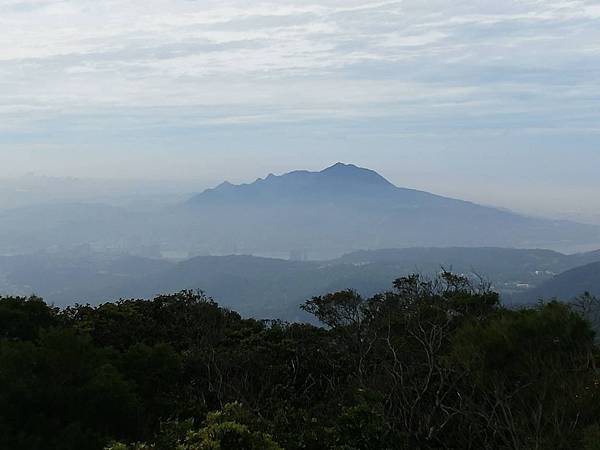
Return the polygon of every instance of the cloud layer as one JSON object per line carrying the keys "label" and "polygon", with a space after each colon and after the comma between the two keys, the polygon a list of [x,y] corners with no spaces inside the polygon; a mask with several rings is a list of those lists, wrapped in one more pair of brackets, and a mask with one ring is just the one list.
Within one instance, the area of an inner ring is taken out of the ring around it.
{"label": "cloud layer", "polygon": [[597,129],[597,102],[600,96],[600,5],[582,1],[384,1],[324,0],[303,2],[284,0],[274,2],[162,0],[28,0],[5,0],[0,7],[0,111],[3,130],[25,131],[45,120],[83,118],[99,121],[99,117],[123,111],[139,126],[182,120],[192,125],[305,120],[326,118],[401,117],[414,124],[409,131],[421,132],[425,125],[453,130],[455,118],[468,119],[471,128],[574,129]]}

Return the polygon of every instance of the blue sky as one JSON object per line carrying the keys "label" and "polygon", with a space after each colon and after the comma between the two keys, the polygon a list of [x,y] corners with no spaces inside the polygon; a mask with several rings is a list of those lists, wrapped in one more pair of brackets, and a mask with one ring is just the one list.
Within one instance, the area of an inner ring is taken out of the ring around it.
{"label": "blue sky", "polygon": [[531,212],[596,214],[600,207],[600,2],[563,0],[479,1],[441,0],[374,1],[336,0],[277,1],[205,0],[2,0],[0,8],[0,177],[30,172],[58,176],[185,179],[208,185],[226,178],[234,182],[298,168],[318,169],[339,160],[375,168],[395,183]]}

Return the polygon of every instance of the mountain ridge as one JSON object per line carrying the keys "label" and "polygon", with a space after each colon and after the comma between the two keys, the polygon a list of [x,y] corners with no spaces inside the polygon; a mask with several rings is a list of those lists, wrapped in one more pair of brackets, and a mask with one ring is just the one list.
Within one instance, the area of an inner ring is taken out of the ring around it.
{"label": "mountain ridge", "polygon": [[274,199],[279,196],[286,199],[293,198],[297,199],[305,196],[312,201],[317,196],[357,196],[361,197],[374,195],[383,196],[391,196],[400,194],[462,201],[441,196],[424,191],[396,186],[376,171],[351,164],[338,162],[320,171],[296,170],[279,175],[270,174],[264,178],[259,178],[249,183],[235,184],[225,181],[217,186],[206,190],[194,196],[188,200],[189,204],[201,203],[206,200],[231,201],[235,195],[240,196],[245,200],[256,199]]}
{"label": "mountain ridge", "polygon": [[[27,295],[35,293],[60,306],[65,306],[76,302],[97,304],[115,298],[149,297],[162,293],[188,289],[201,289],[227,306],[249,315],[294,320],[302,317],[298,305],[307,299],[327,292],[352,288],[368,296],[387,288],[392,279],[413,273],[433,276],[443,268],[468,276],[476,283],[479,276],[492,283],[508,303],[529,303],[529,299],[523,296],[552,279],[554,274],[566,272],[588,262],[600,261],[600,255],[596,252],[568,255],[546,250],[495,248],[409,248],[360,251],[327,261],[295,261],[246,255],[210,256],[197,256],[178,262],[138,257],[88,252],[81,254],[37,254],[7,257],[0,257],[0,292]],[[544,297],[550,298],[561,293],[549,290]]]}

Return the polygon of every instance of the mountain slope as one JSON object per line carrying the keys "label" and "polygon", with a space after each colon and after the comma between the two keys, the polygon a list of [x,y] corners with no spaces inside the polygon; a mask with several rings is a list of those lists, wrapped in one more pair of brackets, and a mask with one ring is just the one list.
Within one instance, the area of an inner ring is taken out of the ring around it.
{"label": "mountain slope", "polygon": [[596,296],[600,296],[600,261],[571,269],[564,272],[543,283],[538,287],[522,295],[522,300],[535,301],[539,299],[546,299],[557,298],[567,301],[572,299],[586,292]]}

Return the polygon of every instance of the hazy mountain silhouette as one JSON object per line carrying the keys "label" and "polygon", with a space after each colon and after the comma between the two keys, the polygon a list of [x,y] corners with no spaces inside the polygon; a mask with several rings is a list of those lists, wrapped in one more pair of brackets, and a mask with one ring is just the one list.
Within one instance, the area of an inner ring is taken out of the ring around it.
{"label": "hazy mountain silhouette", "polygon": [[50,203],[9,209],[0,211],[0,254],[20,254],[88,245],[97,250],[127,252],[145,256],[166,254],[180,258],[197,255],[251,254],[286,258],[292,254],[300,258],[328,260],[355,250],[416,247],[500,247],[545,248],[569,253],[589,248],[600,248],[600,227],[569,222],[537,219],[494,208],[411,189],[396,187],[375,171],[339,163],[319,172],[297,171],[278,176],[272,175],[248,184],[236,185],[225,183],[183,201],[179,198],[166,207],[159,201],[156,207],[115,205],[96,203]]}
{"label": "hazy mountain silhouette", "polygon": [[[213,202],[247,202],[258,203],[267,201],[272,202],[291,201],[321,201],[333,198],[344,198],[351,200],[375,195],[379,196],[399,193],[399,189],[374,171],[351,165],[338,163],[320,172],[295,171],[279,176],[271,174],[264,179],[260,178],[249,184],[235,185],[225,182],[213,189],[209,189],[203,193],[192,198],[189,202],[199,204]],[[419,192],[405,189],[405,193],[415,193]]]}
{"label": "hazy mountain silhouette", "polygon": [[418,246],[487,246],[563,248],[580,243],[600,243],[600,227],[567,222],[537,219],[498,209],[417,190],[397,187],[376,172],[348,164],[338,163],[320,172],[296,171],[279,176],[271,175],[249,184],[234,185],[227,182],[192,197],[186,204],[190,208],[216,218],[210,222],[223,224],[219,234],[234,236],[238,245],[251,251],[255,249],[274,250],[304,249],[310,252],[325,252],[324,258],[338,255],[353,249]]}
{"label": "hazy mountain silhouette", "polygon": [[228,203],[261,206],[270,206],[285,202],[297,202],[306,207],[305,203],[316,204],[329,203],[333,201],[352,206],[380,202],[394,202],[396,207],[411,207],[449,204],[475,207],[472,203],[448,198],[417,190],[397,187],[373,170],[358,167],[351,164],[338,163],[319,172],[295,171],[278,176],[271,174],[264,179],[260,178],[253,183],[236,185],[227,182],[193,197],[188,203],[197,205],[214,204],[224,205]]}

